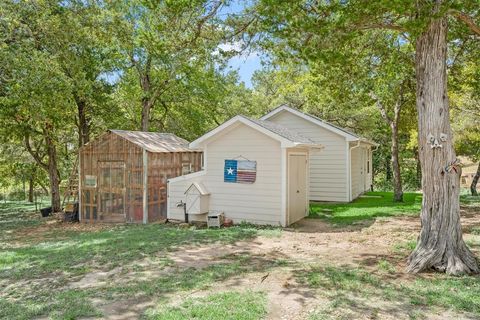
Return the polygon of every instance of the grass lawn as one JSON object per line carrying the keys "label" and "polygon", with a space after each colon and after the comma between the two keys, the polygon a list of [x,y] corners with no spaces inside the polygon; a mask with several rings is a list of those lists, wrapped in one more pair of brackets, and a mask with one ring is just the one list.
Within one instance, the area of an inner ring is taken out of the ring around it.
{"label": "grass lawn", "polygon": [[343,225],[351,224],[360,221],[373,219],[379,217],[387,217],[401,215],[418,215],[421,209],[422,195],[419,193],[404,193],[404,202],[400,203],[393,202],[393,194],[390,192],[368,192],[350,203],[315,203],[311,204],[309,218],[319,218],[324,219],[334,224]]}
{"label": "grass lawn", "polygon": [[[263,319],[274,309],[284,306],[288,310],[295,307],[295,301],[310,301],[304,319],[329,319],[382,318],[381,314],[396,311],[400,317],[421,318],[440,312],[453,312],[450,316],[480,317],[480,280],[476,277],[451,277],[440,274],[414,277],[406,276],[401,265],[415,245],[415,235],[393,225],[387,244],[382,238],[386,225],[364,225],[369,231],[337,229],[334,225],[345,225],[374,218],[401,215],[418,215],[421,203],[421,194],[407,193],[403,204],[394,204],[390,193],[374,192],[349,204],[312,204],[310,216],[332,222],[329,232],[303,233],[279,228],[244,225],[221,229],[182,228],[170,225],[95,225],[55,223],[32,212],[33,207],[25,203],[0,203],[0,319],[29,319],[41,317],[55,319],[102,318],[119,309],[126,313],[136,309],[131,318],[162,319]],[[470,214],[470,227],[465,235],[478,257],[480,248],[480,223],[476,225],[475,214]],[[462,202],[472,213],[480,211],[480,200],[462,195]],[[365,264],[354,247],[374,251],[373,257],[365,253]],[[338,261],[338,252],[329,253],[332,246],[338,245],[347,264]],[[416,218],[401,223],[418,223]],[[148,302],[147,306],[135,308]]]}
{"label": "grass lawn", "polygon": [[[8,203],[0,205],[0,227],[1,233],[0,250],[0,287],[7,288],[0,293],[0,319],[29,319],[40,316],[46,316],[57,319],[73,319],[83,316],[98,316],[102,314],[91,304],[91,299],[101,299],[107,301],[123,298],[161,297],[167,294],[204,287],[216,281],[247,272],[252,272],[259,268],[266,269],[284,263],[280,260],[253,261],[249,255],[230,256],[218,258],[218,263],[201,269],[189,268],[172,272],[159,273],[147,278],[139,276],[146,271],[142,265],[147,260],[150,268],[154,267],[157,272],[172,267],[173,262],[168,258],[169,254],[185,246],[202,246],[215,243],[229,244],[263,235],[267,237],[276,237],[281,234],[279,229],[267,227],[263,228],[246,225],[217,230],[213,229],[180,228],[175,226],[154,224],[146,225],[103,225],[98,229],[84,230],[82,224],[67,224],[49,228],[45,219],[40,218],[39,214],[32,213],[32,206],[25,203]],[[105,283],[99,288],[72,288],[69,283],[80,280],[85,276],[93,272],[111,272],[116,271],[111,279],[126,277],[128,281],[113,281]],[[195,308],[203,308],[195,304]]]}
{"label": "grass lawn", "polygon": [[216,293],[203,298],[194,299],[189,298],[177,307],[161,307],[157,310],[152,311],[147,315],[147,319],[170,320],[190,319],[209,320],[214,320],[235,319],[239,320],[262,319],[266,314],[266,310],[265,306],[266,298],[264,294],[256,292],[250,292],[248,291],[243,293],[233,292]]}

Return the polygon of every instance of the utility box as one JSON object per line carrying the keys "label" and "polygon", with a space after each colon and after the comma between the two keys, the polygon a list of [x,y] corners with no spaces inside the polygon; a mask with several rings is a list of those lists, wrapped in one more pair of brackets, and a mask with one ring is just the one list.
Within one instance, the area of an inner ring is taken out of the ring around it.
{"label": "utility box", "polygon": [[207,190],[204,185],[200,183],[194,182],[190,186],[185,192],[186,198],[186,213],[190,215],[193,214],[206,214],[209,210],[209,198],[210,194]]}
{"label": "utility box", "polygon": [[208,215],[207,220],[207,225],[209,228],[212,227],[220,227],[223,225],[224,219],[224,214],[223,212],[215,213],[210,212]]}

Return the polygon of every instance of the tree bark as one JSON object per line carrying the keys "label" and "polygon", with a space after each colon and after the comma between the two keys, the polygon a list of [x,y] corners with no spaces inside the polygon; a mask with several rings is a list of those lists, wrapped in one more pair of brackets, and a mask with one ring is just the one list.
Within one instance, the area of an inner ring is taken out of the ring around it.
{"label": "tree bark", "polygon": [[34,178],[31,176],[29,179],[29,187],[28,198],[28,202],[33,203],[34,201]]}
{"label": "tree bark", "polygon": [[56,147],[51,135],[52,134],[51,125],[47,124],[44,130],[45,140],[47,151],[48,161],[47,165],[50,184],[50,190],[52,210],[54,212],[59,212],[63,209],[61,208],[60,189],[60,175],[58,169],[57,154]]}
{"label": "tree bark", "polygon": [[480,177],[480,161],[476,172],[476,173],[474,177],[470,186],[470,188],[472,196],[478,196],[478,194],[476,188],[478,181]]}
{"label": "tree bark", "polygon": [[419,155],[418,147],[416,147],[414,152],[415,156],[416,166],[416,186],[417,188],[421,188],[421,175],[422,177],[421,171],[421,167]]}
{"label": "tree bark", "polygon": [[78,143],[79,147],[83,147],[82,146],[90,141],[90,122],[86,113],[86,108],[87,104],[85,100],[81,97],[75,96],[76,106],[77,104],[78,120],[78,135],[79,140]]}
{"label": "tree bark", "polygon": [[[416,102],[418,117],[418,136],[419,152],[422,171],[422,177],[423,199],[421,213],[421,228],[416,247],[409,257],[407,271],[415,273],[430,269],[455,275],[467,273],[477,273],[479,269],[476,259],[463,240],[460,221],[459,188],[460,168],[454,167],[447,171],[447,166],[456,160],[452,142],[452,134],[449,117],[449,103],[447,93],[447,75],[446,71],[447,49],[447,17],[432,19],[425,31],[418,38],[416,42]],[[442,133],[447,135],[445,141],[440,138]],[[441,4],[438,0],[437,7]]]}
{"label": "tree bark", "polygon": [[141,130],[144,131],[149,131],[150,119],[151,104],[148,98],[146,97],[145,96],[142,100],[142,104],[141,123]]}
{"label": "tree bark", "polygon": [[399,159],[398,133],[398,125],[396,122],[392,122],[391,127],[391,140],[392,138],[391,153],[392,153],[391,157],[393,173],[394,202],[403,202],[403,192],[401,174]]}
{"label": "tree bark", "polygon": [[391,181],[392,177],[391,160],[391,156],[387,156],[385,160],[385,167],[386,177],[386,181]]}
{"label": "tree bark", "polygon": [[[398,131],[398,125],[400,121],[400,117],[401,109],[404,103],[404,82],[402,84],[399,95],[393,109],[393,119],[388,115],[386,107],[382,103],[378,97],[372,92],[371,95],[376,101],[377,108],[378,108],[384,121],[390,126],[391,132],[391,155],[390,159],[393,171],[393,176],[394,202],[403,202],[403,194],[399,156]],[[389,177],[389,170],[387,170],[387,180]]]}

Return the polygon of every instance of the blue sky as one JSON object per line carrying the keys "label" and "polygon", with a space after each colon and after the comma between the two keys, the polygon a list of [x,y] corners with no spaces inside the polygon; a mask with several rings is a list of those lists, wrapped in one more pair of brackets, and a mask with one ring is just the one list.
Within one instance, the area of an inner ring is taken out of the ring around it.
{"label": "blue sky", "polygon": [[244,56],[240,57],[232,57],[228,63],[228,66],[235,70],[238,70],[240,78],[240,81],[244,82],[247,87],[250,88],[252,87],[251,79],[254,72],[262,68],[261,64],[261,60],[257,53],[253,53],[245,57]]}
{"label": "blue sky", "polygon": [[[250,52],[231,58],[227,65],[234,70],[238,70],[240,78],[240,81],[244,82],[247,87],[250,88],[253,86],[251,80],[254,72],[262,68],[260,55],[256,52]],[[240,0],[235,0],[230,3],[228,7],[224,7],[219,13],[220,16],[224,16],[229,14],[242,12],[244,8],[250,4],[250,1]]]}

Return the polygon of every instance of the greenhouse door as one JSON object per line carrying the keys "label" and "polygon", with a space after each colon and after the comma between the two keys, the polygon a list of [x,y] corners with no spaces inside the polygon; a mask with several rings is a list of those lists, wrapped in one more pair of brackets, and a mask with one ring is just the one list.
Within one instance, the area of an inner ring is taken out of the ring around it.
{"label": "greenhouse door", "polygon": [[101,161],[98,166],[99,173],[98,174],[99,179],[98,188],[98,219],[107,222],[125,222],[125,164],[121,161]]}

